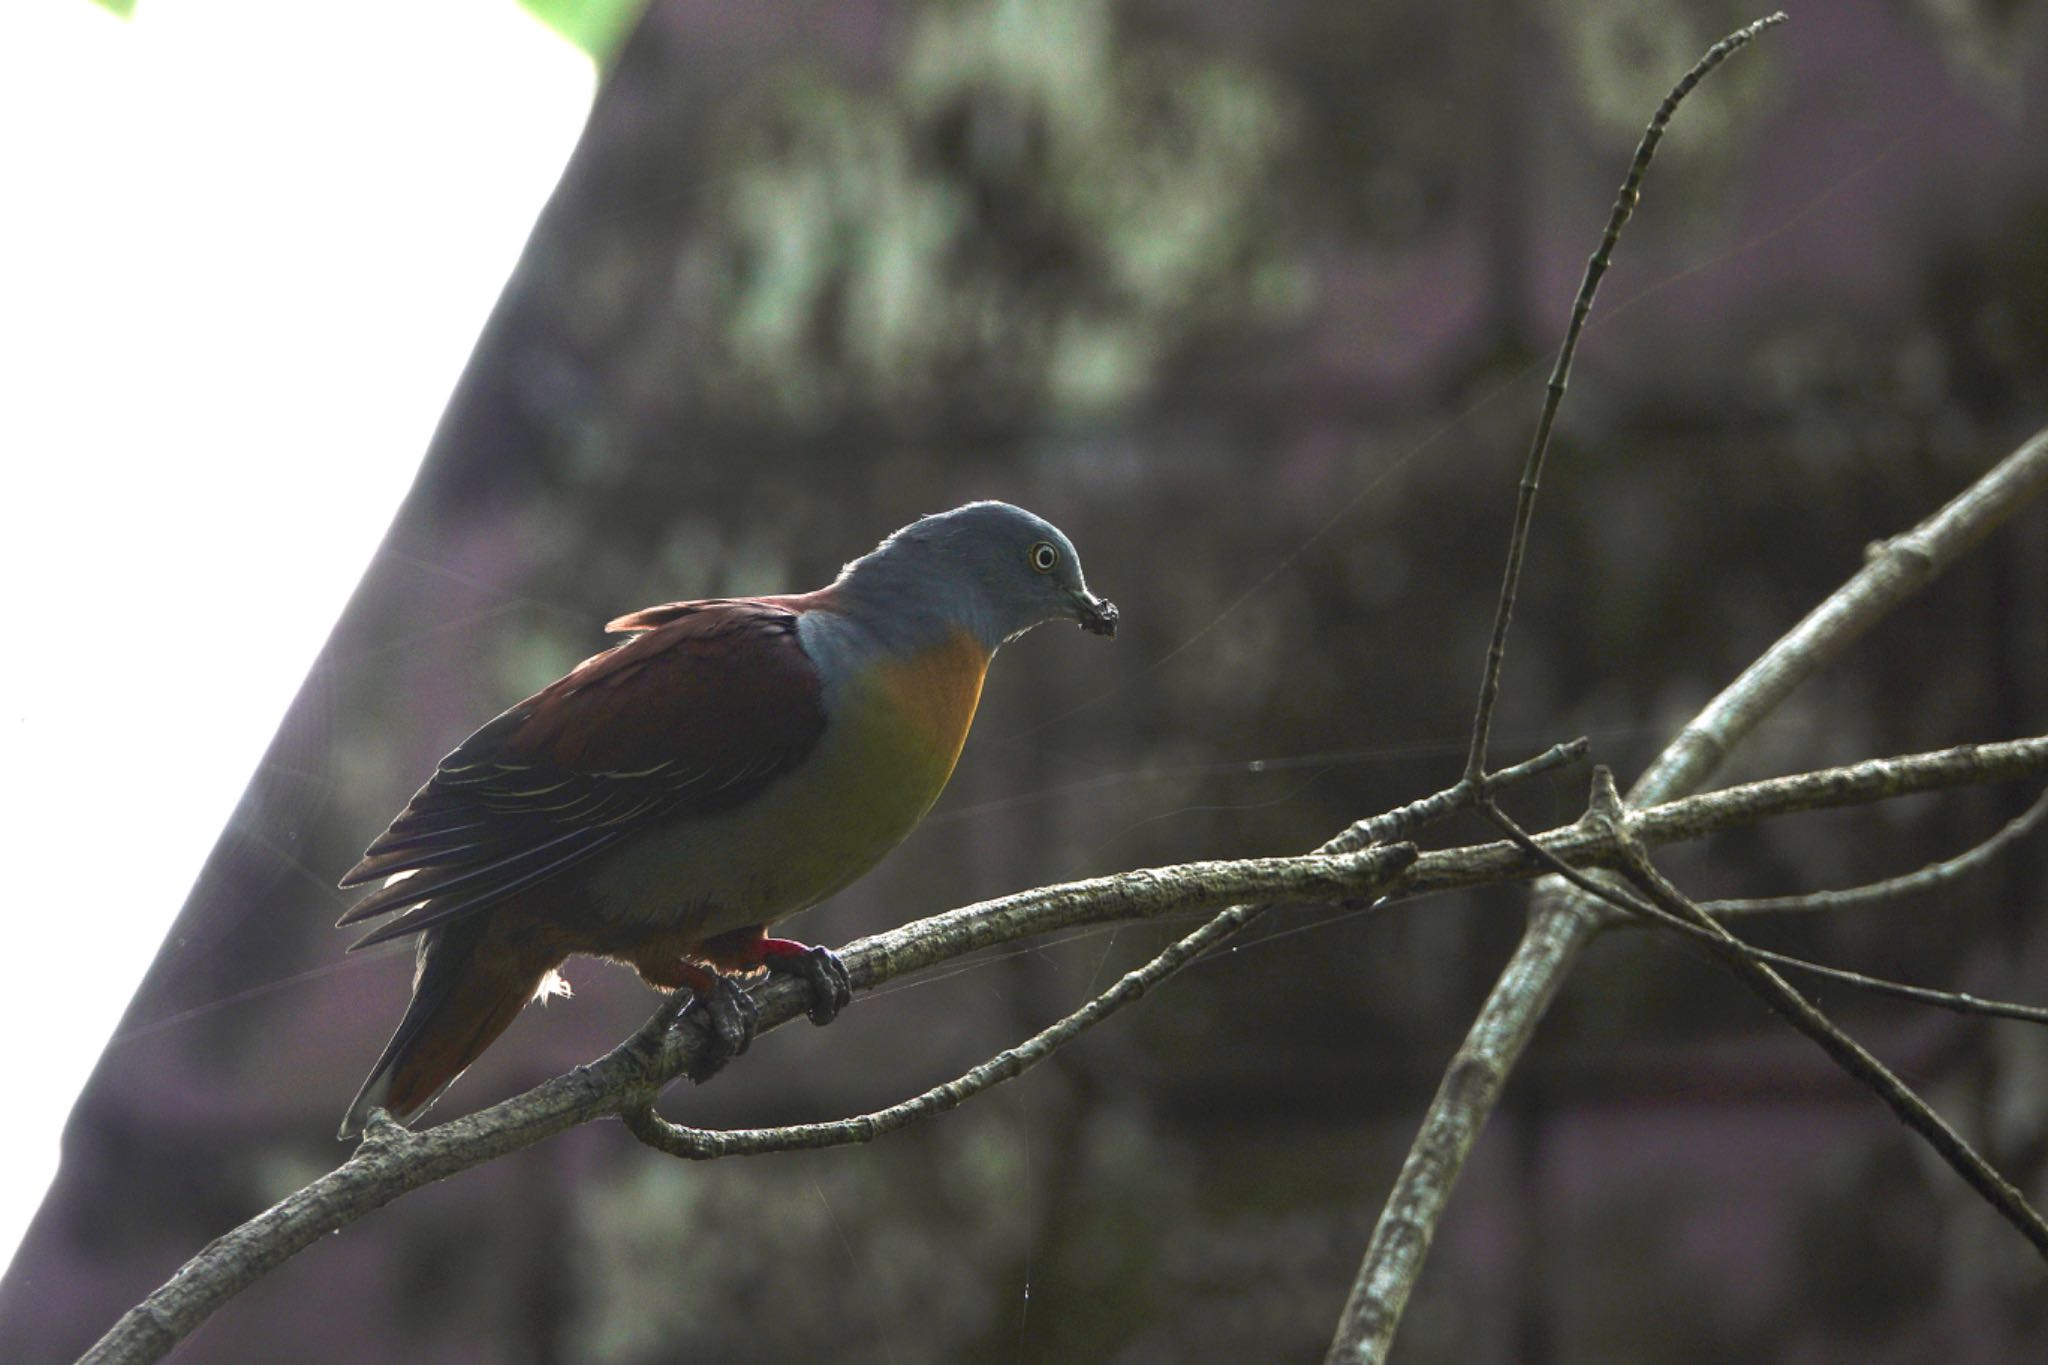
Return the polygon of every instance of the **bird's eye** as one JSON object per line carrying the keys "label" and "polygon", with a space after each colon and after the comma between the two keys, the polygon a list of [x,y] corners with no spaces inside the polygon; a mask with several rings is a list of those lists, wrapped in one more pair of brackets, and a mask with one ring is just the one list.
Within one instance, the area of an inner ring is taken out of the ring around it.
{"label": "bird's eye", "polygon": [[1028,553],[1029,561],[1034,570],[1041,573],[1049,573],[1057,566],[1059,554],[1057,547],[1048,542],[1041,541],[1032,545]]}

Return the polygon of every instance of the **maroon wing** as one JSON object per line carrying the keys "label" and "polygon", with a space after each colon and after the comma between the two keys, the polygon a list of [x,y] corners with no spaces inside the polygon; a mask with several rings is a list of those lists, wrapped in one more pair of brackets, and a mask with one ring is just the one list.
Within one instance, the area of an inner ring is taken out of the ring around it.
{"label": "maroon wing", "polygon": [[728,599],[672,604],[621,617],[607,627],[634,637],[586,661],[556,682],[493,719],[458,746],[341,881],[343,887],[410,872],[365,897],[339,918],[342,925],[397,911],[399,915],[352,946],[363,947],[477,912],[582,862],[657,820],[679,815],[709,815],[742,805],[805,758],[824,729],[820,678],[797,637],[797,599]]}

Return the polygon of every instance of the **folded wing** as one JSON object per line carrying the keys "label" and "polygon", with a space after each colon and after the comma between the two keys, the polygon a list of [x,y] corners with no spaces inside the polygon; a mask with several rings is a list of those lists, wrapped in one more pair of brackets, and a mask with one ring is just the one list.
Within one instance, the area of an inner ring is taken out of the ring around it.
{"label": "folded wing", "polygon": [[481,911],[572,867],[656,822],[735,809],[799,764],[814,748],[825,726],[820,679],[796,632],[800,599],[725,599],[652,607],[612,622],[608,628],[634,637],[588,661],[479,729],[445,758],[436,772],[340,883],[346,887],[398,876],[354,905],[338,921],[344,925],[391,913],[397,916],[352,946],[364,947]]}

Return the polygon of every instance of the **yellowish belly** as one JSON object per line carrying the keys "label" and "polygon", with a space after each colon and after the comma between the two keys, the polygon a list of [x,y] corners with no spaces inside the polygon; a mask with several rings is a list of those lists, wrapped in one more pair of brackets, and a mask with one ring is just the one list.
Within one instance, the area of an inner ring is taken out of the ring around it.
{"label": "yellowish belly", "polygon": [[970,637],[909,662],[880,664],[863,685],[843,692],[820,744],[806,762],[739,810],[716,816],[676,820],[650,829],[592,867],[579,889],[605,920],[686,930],[701,937],[778,920],[818,903],[867,872],[918,824],[945,788],[971,725],[988,657]]}

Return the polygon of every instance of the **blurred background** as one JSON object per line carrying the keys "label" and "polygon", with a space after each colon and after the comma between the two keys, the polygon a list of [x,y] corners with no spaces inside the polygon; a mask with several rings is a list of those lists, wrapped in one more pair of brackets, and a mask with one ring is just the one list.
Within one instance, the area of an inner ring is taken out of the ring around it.
{"label": "blurred background", "polygon": [[[1126,622],[1115,645],[1044,631],[1006,650],[947,798],[890,862],[794,929],[832,944],[956,904],[1055,880],[1186,858],[1288,853],[1456,777],[1523,451],[1569,302],[1648,112],[1703,48],[1756,13],[1726,4],[971,0],[770,7],[659,0],[647,6],[545,6],[603,65],[588,123],[469,362],[404,505],[327,640],[69,1120],[58,1180],[0,1288],[0,1357],[70,1358],[201,1245],[340,1160],[333,1125],[403,1007],[409,949],[344,958],[333,879],[473,726],[601,646],[605,618],[653,601],[813,587],[908,518],[980,496],[1017,501],[1061,524]],[[211,1320],[179,1359],[439,1362],[1316,1360],[1423,1106],[1519,931],[1522,896],[1508,889],[1343,918],[1281,917],[1031,1074],[951,1115],[867,1148],[687,1166],[597,1124],[415,1194],[299,1254]],[[1582,350],[1545,489],[1495,745],[1503,762],[1583,732],[1626,779],[1714,691],[1859,565],[1864,545],[1927,514],[2048,419],[2048,6],[1999,0],[1847,0],[1808,7],[1705,84],[1678,115]],[[1471,1161],[1397,1349],[1414,1361],[2008,1360],[2048,1353],[2048,1302],[2030,1249],[1817,1052],[1691,951],[1624,932],[1600,941],[1567,984]],[[1723,775],[1731,780],[2040,730],[2048,710],[2048,517],[2035,508],[1777,712]],[[1047,1024],[1188,925],[1082,933],[876,992],[829,1030],[780,1030],[709,1087],[672,1089],[666,1112],[701,1126],[824,1119],[901,1099]],[[2036,836],[1958,894],[1832,919],[1754,925],[1771,946],[1928,983],[2040,1001],[2048,992],[2048,850]],[[2038,1199],[2048,1198],[2048,1042],[2037,1033],[1822,992],[1820,1000]],[[1962,851],[2037,794],[2003,787],[1784,822],[1669,855],[1667,868],[1700,896],[1780,893],[1873,879]],[[655,1003],[628,972],[572,963],[575,998],[528,1011],[431,1115],[476,1109],[605,1051]],[[1584,772],[1518,798],[1527,821],[1574,819]],[[308,534],[334,513],[312,498],[285,519]]]}

